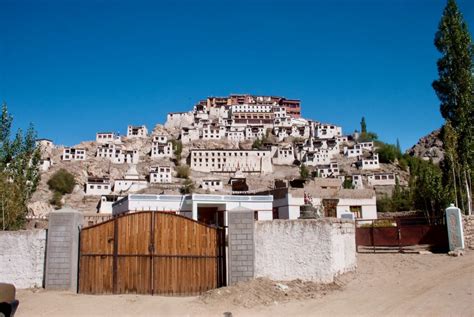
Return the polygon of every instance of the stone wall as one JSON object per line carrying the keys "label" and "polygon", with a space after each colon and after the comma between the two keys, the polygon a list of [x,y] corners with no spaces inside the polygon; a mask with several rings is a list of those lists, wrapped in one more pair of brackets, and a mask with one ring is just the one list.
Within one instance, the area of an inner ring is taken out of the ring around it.
{"label": "stone wall", "polygon": [[46,246],[46,230],[39,230],[5,231],[0,231],[0,282],[13,283],[18,289],[43,287],[45,258]]}
{"label": "stone wall", "polygon": [[463,216],[463,227],[465,242],[465,248],[468,249],[474,250],[474,215],[470,215],[472,216]]}
{"label": "stone wall", "polygon": [[353,221],[333,218],[323,218],[325,219],[297,220],[276,220],[255,222],[255,277],[265,277],[274,280],[292,280],[297,279],[327,283],[333,282],[335,276],[356,269],[355,225]]}

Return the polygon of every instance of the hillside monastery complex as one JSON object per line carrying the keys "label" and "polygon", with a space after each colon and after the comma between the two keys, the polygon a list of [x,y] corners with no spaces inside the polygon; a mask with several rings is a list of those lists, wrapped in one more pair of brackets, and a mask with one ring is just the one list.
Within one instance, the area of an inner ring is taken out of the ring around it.
{"label": "hillside monastery complex", "polygon": [[[127,164],[127,171],[120,178],[112,179],[105,170],[101,175],[90,175],[84,185],[84,196],[97,196],[98,204],[97,212],[118,214],[125,211],[150,210],[163,210],[175,212],[209,222],[208,210],[225,211],[232,203],[256,210],[256,219],[297,219],[300,215],[300,206],[308,202],[307,197],[311,197],[311,202],[322,211],[322,216],[341,217],[344,213],[360,219],[372,219],[377,217],[374,186],[392,186],[396,184],[397,174],[383,171],[373,142],[357,142],[358,134],[345,135],[340,126],[301,118],[301,101],[272,96],[232,95],[227,97],[210,97],[197,103],[190,112],[170,112],[162,129],[151,132],[144,126],[128,126],[126,137],[112,132],[97,132],[93,151],[80,146],[70,147],[56,147],[50,140],[42,139],[37,142],[43,148],[55,148],[61,151],[62,164],[72,164],[76,161],[101,160],[111,165]],[[247,183],[248,178],[268,178],[281,169],[293,167],[292,179],[281,180],[275,179],[273,188],[253,188]],[[184,180],[177,177],[177,169],[188,164],[196,192],[189,194],[179,194]],[[303,163],[312,173],[313,179],[300,182],[298,169]],[[176,190],[174,194],[143,194],[144,190],[159,186],[168,190]],[[131,144],[140,140],[151,144],[149,152],[145,154]],[[43,156],[40,169],[46,173],[54,164],[51,157]],[[137,171],[136,164],[149,161],[148,174],[142,175]],[[349,162],[351,170],[342,170],[341,162]],[[177,147],[182,147],[183,157],[176,158]],[[241,147],[244,142],[253,146]]]}

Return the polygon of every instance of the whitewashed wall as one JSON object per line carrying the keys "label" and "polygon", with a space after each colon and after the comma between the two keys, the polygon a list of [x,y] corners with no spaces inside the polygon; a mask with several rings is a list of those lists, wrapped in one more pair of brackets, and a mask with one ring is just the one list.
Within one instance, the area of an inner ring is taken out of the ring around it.
{"label": "whitewashed wall", "polygon": [[20,289],[42,287],[43,283],[46,245],[46,230],[22,230],[20,231],[0,231],[0,282],[10,283],[14,284],[16,288]]}
{"label": "whitewashed wall", "polygon": [[331,218],[312,220],[288,220],[256,221],[255,226],[255,277],[265,277],[274,280],[292,280],[297,279],[327,283],[331,283],[337,275],[354,270],[356,265],[355,227],[353,221]]}

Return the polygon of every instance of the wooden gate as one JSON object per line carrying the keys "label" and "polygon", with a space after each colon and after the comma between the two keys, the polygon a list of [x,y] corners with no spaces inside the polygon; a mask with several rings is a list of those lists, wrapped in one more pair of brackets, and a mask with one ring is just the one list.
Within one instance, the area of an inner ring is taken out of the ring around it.
{"label": "wooden gate", "polygon": [[379,220],[356,220],[356,244],[358,252],[378,252],[401,251],[416,246],[424,246],[434,251],[446,251],[448,247],[448,238],[446,226],[443,217],[433,218],[428,219],[424,218],[408,218],[381,219]]}
{"label": "wooden gate", "polygon": [[100,224],[83,229],[80,234],[79,283],[79,292],[87,294],[128,294],[195,295],[211,289],[225,286],[225,239],[224,230],[208,226],[182,216],[164,212],[138,212],[118,217]]}

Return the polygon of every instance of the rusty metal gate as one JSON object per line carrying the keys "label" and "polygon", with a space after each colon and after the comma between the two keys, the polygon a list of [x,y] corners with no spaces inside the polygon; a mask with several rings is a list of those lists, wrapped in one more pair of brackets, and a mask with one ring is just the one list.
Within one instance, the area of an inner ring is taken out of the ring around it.
{"label": "rusty metal gate", "polygon": [[138,212],[124,215],[90,227],[84,228],[80,234],[79,281],[78,292],[86,294],[128,294],[195,295],[211,289],[225,286],[225,234],[223,229],[211,227],[182,216],[164,212]]}
{"label": "rusty metal gate", "polygon": [[383,219],[371,220],[356,220],[356,244],[358,252],[402,251],[414,246],[424,246],[433,251],[445,251],[448,247],[448,238],[446,225],[443,217],[433,218],[417,218],[408,217],[404,218]]}

